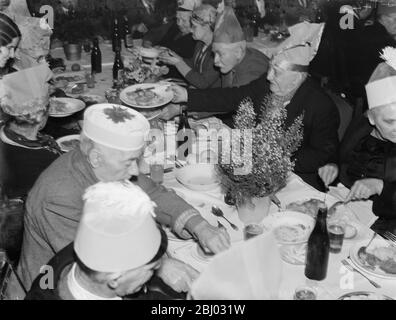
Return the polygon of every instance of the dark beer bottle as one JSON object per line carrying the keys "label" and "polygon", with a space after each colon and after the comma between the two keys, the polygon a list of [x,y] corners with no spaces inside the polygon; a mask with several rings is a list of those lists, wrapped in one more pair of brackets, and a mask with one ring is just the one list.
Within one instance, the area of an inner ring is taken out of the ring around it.
{"label": "dark beer bottle", "polygon": [[91,54],[91,72],[94,73],[101,73],[102,71],[102,61],[101,50],[100,50],[98,38],[95,38],[93,42],[93,46]]}
{"label": "dark beer bottle", "polygon": [[329,255],[330,248],[330,244],[326,221],[327,217],[327,208],[319,208],[315,226],[309,238],[308,242],[306,260],[305,272],[305,276],[310,279],[319,281],[325,279],[327,274]]}
{"label": "dark beer bottle", "polygon": [[126,49],[134,47],[133,46],[133,39],[129,26],[129,22],[127,17],[125,15],[124,17],[124,45]]}
{"label": "dark beer bottle", "polygon": [[[179,124],[177,132],[177,141],[178,155],[178,159],[183,160],[187,157],[190,152],[188,151],[191,151],[189,147],[192,143],[191,138],[192,140],[191,133],[191,128],[188,121],[188,117],[187,110],[183,110],[180,116]],[[189,140],[190,137],[190,142]],[[189,143],[188,145],[186,144]]]}
{"label": "dark beer bottle", "polygon": [[121,37],[119,25],[118,18],[114,19],[113,27],[112,42],[112,46],[113,52],[115,52],[117,47],[121,49]]}
{"label": "dark beer bottle", "polygon": [[121,57],[120,47],[118,47],[114,50],[116,50],[115,58],[113,66],[113,80],[116,81],[120,81],[119,76],[120,71],[124,69],[124,66]]}

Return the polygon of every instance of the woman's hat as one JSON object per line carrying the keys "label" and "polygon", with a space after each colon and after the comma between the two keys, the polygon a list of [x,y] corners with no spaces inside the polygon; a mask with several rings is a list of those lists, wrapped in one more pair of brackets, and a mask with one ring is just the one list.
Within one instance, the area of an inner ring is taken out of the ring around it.
{"label": "woman's hat", "polygon": [[0,87],[0,104],[4,112],[13,116],[21,116],[35,113],[41,110],[45,110],[47,107],[49,99],[49,86],[48,82],[53,75],[51,70],[45,64],[37,66],[9,74],[3,77]]}

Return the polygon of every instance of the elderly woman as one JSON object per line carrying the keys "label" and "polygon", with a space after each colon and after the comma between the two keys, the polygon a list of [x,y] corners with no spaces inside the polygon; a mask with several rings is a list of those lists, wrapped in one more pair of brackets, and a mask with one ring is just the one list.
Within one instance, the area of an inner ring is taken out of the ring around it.
{"label": "elderly woman", "polygon": [[324,167],[324,173],[336,172],[332,177],[337,176],[338,168],[340,172],[339,176],[341,183],[352,189],[345,200],[364,199],[373,199],[373,212],[381,218],[375,224],[380,229],[387,229],[393,227],[392,231],[396,231],[396,108],[396,58],[396,48],[387,47],[382,56],[386,59],[386,63],[379,64],[366,86],[366,90],[369,106],[367,114],[351,124],[340,147],[340,165],[331,164]]}
{"label": "elderly woman", "polygon": [[[317,24],[311,24],[304,22],[289,29],[291,36],[282,46],[280,52],[272,59],[268,76],[269,86],[265,74],[247,85],[236,88],[227,88],[204,90],[185,89],[177,86],[173,86],[174,94],[174,103],[187,102],[187,111],[207,111],[228,112],[235,111],[242,100],[247,97],[251,98],[258,110],[266,96],[272,100],[272,105],[276,107],[285,107],[287,111],[286,127],[290,125],[299,115],[304,114],[303,123],[304,129],[302,145],[294,155],[296,161],[295,172],[307,182],[318,189],[324,189],[317,172],[319,168],[332,161],[337,152],[338,144],[338,136],[337,131],[339,124],[339,115],[336,106],[319,85],[308,76],[308,66],[315,54],[320,41],[323,25]],[[170,118],[180,113],[182,106],[171,105],[163,113],[163,118]]]}
{"label": "elderly woman", "polygon": [[47,82],[50,78],[52,74],[47,66],[43,65],[6,75],[2,81],[2,95],[0,104],[3,111],[9,118],[6,123],[1,129],[0,136],[0,150],[2,150],[7,170],[7,175],[4,182],[5,190],[8,196],[13,197],[25,197],[42,171],[48,167],[60,154],[59,147],[52,137],[40,133],[40,130],[44,127],[48,117],[48,86]]}
{"label": "elderly woman", "polygon": [[219,71],[215,69],[214,60],[212,53],[212,48],[213,32],[216,19],[216,10],[212,5],[204,4],[195,9],[192,14],[191,21],[193,39],[197,40],[198,42],[195,48],[194,54],[192,59],[184,59],[175,53],[169,50],[163,53],[160,58],[161,61],[167,64],[175,66],[180,73],[184,76],[188,83],[197,88],[203,89],[213,87],[219,79]]}
{"label": "elderly woman", "polygon": [[21,33],[18,27],[13,20],[6,15],[0,12],[0,77],[10,72],[11,68],[9,63],[11,58],[12,60],[15,56],[15,51],[20,41]]}

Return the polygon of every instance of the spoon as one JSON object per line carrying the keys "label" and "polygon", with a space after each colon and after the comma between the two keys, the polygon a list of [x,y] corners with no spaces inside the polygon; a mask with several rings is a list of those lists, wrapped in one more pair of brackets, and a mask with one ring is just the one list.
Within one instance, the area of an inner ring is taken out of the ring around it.
{"label": "spoon", "polygon": [[224,214],[221,209],[214,205],[213,204],[211,212],[216,216],[219,217],[221,217],[226,220],[235,231],[239,231],[239,228],[234,224],[227,219],[224,215]]}
{"label": "spoon", "polygon": [[364,256],[367,252],[366,251],[367,249],[370,245],[374,239],[377,235],[377,233],[374,233],[374,234],[367,245],[363,247],[362,247],[358,250],[358,254],[359,258],[363,253]]}

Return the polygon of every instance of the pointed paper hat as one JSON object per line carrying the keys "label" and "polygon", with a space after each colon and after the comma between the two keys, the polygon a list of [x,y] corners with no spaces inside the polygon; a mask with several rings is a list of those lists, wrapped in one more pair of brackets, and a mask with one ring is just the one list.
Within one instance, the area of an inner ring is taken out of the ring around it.
{"label": "pointed paper hat", "polygon": [[387,47],[382,50],[381,58],[386,61],[379,64],[375,70],[370,78],[369,83],[365,86],[366,90],[369,108],[370,109],[386,105],[393,103],[396,103],[396,48]]}
{"label": "pointed paper hat", "polygon": [[41,65],[30,68],[6,75],[2,79],[0,87],[0,104],[4,112],[10,115],[19,116],[31,114],[41,110],[45,110],[48,104],[49,96],[48,88],[49,89],[48,82],[53,75],[51,70],[45,65]]}
{"label": "pointed paper hat", "polygon": [[176,10],[183,11],[192,11],[196,8],[202,4],[202,0],[178,0],[178,9]]}
{"label": "pointed paper hat", "polygon": [[245,36],[240,24],[232,8],[228,6],[225,6],[224,11],[218,16],[215,27],[213,38],[213,43],[224,43],[226,44],[237,43],[245,41]]}
{"label": "pointed paper hat", "polygon": [[125,106],[113,104],[98,104],[90,107],[84,112],[83,132],[88,138],[97,143],[105,146],[111,148],[124,151],[136,151],[140,149],[144,146],[150,130],[150,125],[147,119],[140,113]]}
{"label": "pointed paper hat", "polygon": [[27,17],[17,17],[17,23],[22,34],[22,37],[18,49],[23,53],[33,58],[37,58],[44,55],[48,54],[50,47],[50,36],[52,35],[52,31],[50,27],[43,18]]}
{"label": "pointed paper hat", "polygon": [[323,32],[324,28],[324,23],[316,24],[317,23],[302,22],[288,28],[290,35],[287,39],[278,46],[273,57],[281,57],[284,62],[289,64],[287,69],[306,72],[309,65],[315,56],[318,50]]}
{"label": "pointed paper hat", "polygon": [[83,214],[79,225],[74,243],[74,250],[81,261],[90,269],[101,272],[120,272],[140,267],[150,262],[157,254],[161,244],[161,233],[153,218],[155,205],[141,188],[129,182],[101,182],[88,188],[83,196],[84,202]]}

